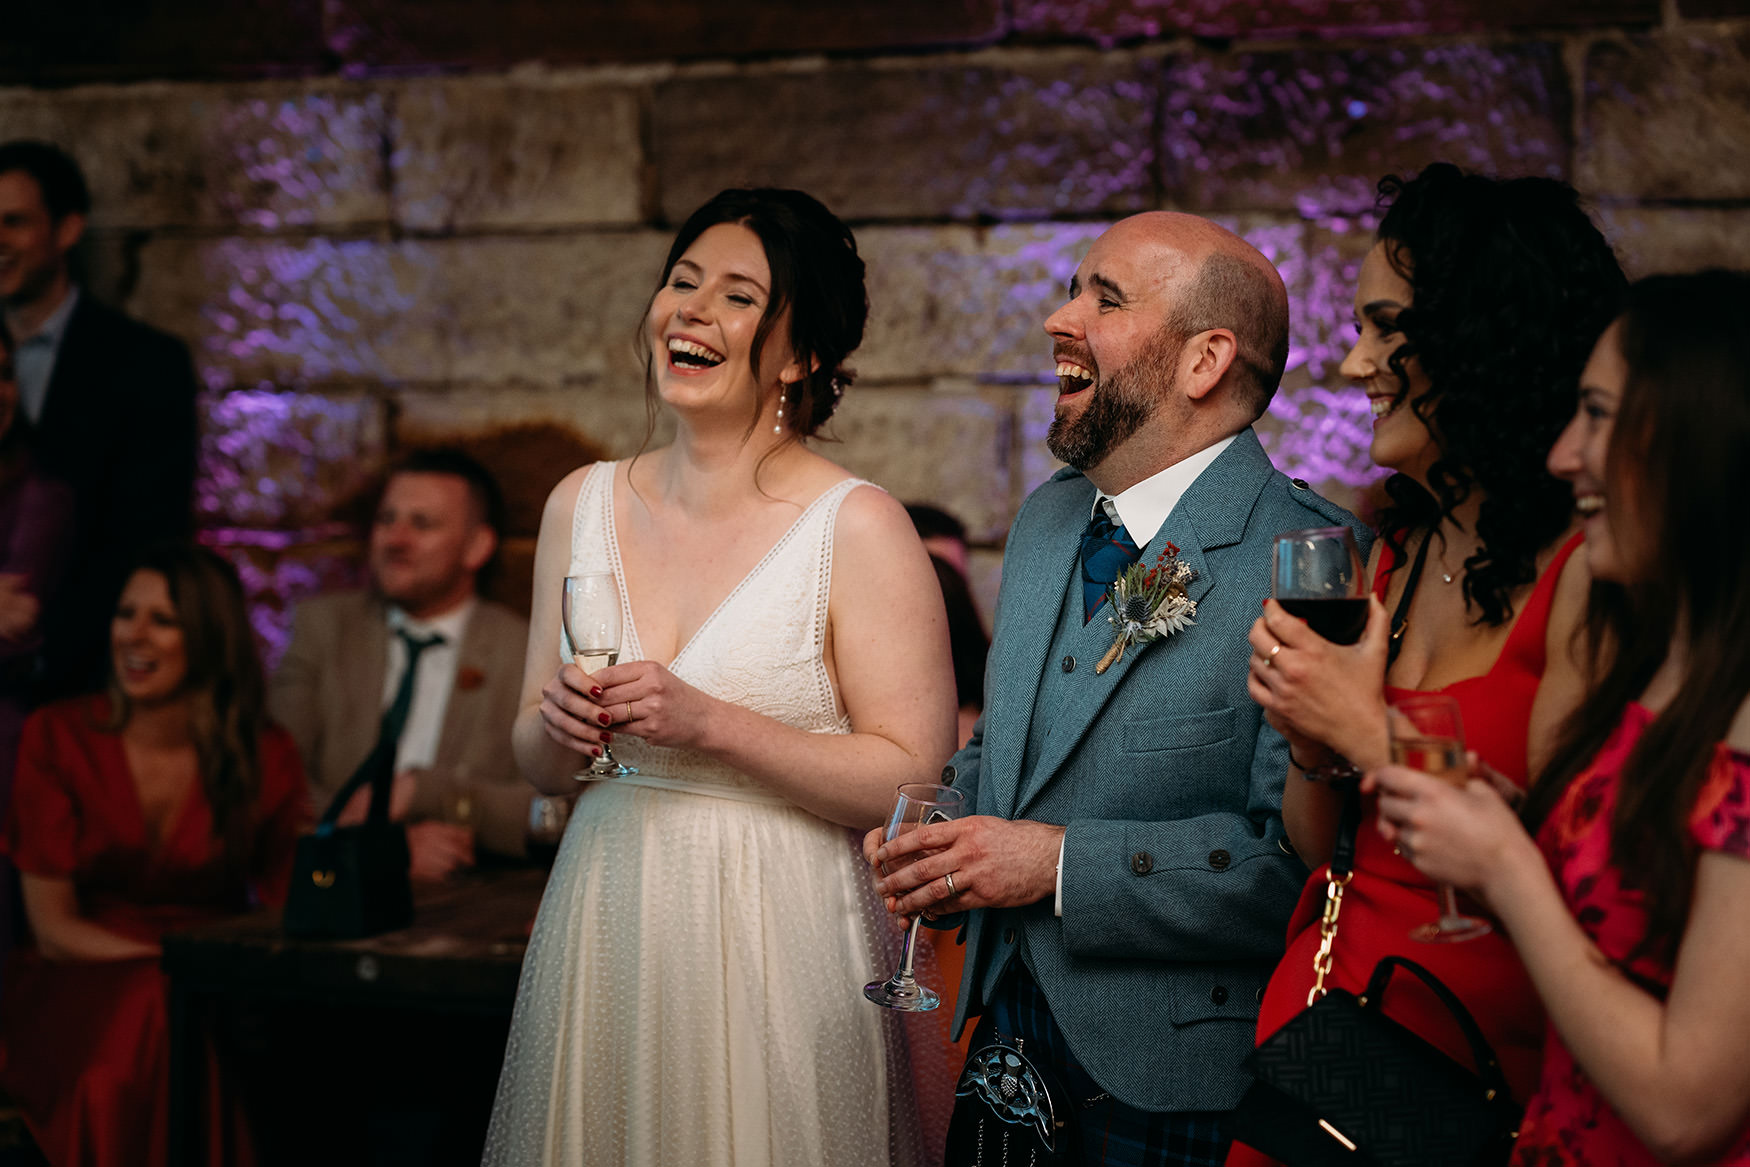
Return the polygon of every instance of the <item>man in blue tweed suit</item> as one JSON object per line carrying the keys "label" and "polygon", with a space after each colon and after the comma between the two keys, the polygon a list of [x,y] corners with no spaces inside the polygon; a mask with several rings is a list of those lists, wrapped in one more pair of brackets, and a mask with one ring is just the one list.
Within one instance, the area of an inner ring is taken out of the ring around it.
{"label": "man in blue tweed suit", "polygon": [[[1258,251],[1214,223],[1189,215],[1153,212],[1121,221],[1096,240],[1071,282],[1068,301],[1046,321],[1061,386],[1047,445],[1069,467],[1029,496],[1009,534],[980,727],[948,768],[969,798],[970,818],[923,828],[884,846],[877,831],[864,844],[875,864],[922,849],[930,853],[880,883],[900,915],[966,913],[968,953],[954,1033],[981,1012],[973,1051],[997,1039],[1020,1048],[1061,1082],[1081,1164],[1219,1164],[1226,1151],[1225,1117],[1248,1084],[1240,1063],[1251,1047],[1261,990],[1283,948],[1285,924],[1308,872],[1288,846],[1279,812],[1288,751],[1246,693],[1247,632],[1269,590],[1271,541],[1280,530],[1355,523],[1353,517],[1274,469],[1251,427],[1272,398],[1287,358],[1288,301],[1280,276]],[[1098,672],[1116,636],[1105,588],[1133,558],[1154,566],[1166,555],[1190,567],[1196,622],[1136,648]]]}

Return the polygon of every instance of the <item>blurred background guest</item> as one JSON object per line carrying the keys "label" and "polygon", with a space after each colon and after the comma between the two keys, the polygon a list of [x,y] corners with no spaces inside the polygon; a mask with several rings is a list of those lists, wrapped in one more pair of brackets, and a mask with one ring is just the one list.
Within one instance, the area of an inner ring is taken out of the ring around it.
{"label": "blurred background guest", "polygon": [[[25,724],[12,802],[1,841],[19,871],[32,944],[14,952],[0,1009],[0,1085],[16,1099],[49,1161],[59,1164],[164,1164],[168,1063],[165,981],[158,964],[161,935],[178,926],[221,918],[283,901],[296,836],[308,817],[306,789],[290,735],[266,723],[260,670],[237,575],[219,556],[193,545],[165,544],[147,550],[129,577],[111,623],[111,674],[107,693],[55,703],[32,714]],[[212,1147],[213,1162],[247,1150],[238,1143]]]}
{"label": "blurred background guest", "polygon": [[91,201],[84,177],[72,158],[52,144],[23,140],[0,143],[0,305],[16,345],[14,360],[21,413],[33,425],[40,468],[73,488],[76,504],[73,544],[65,585],[55,590],[43,615],[42,674],[36,687],[44,700],[99,688],[105,671],[106,615],[112,609],[130,565],[144,548],[160,540],[185,537],[192,531],[192,494],[196,465],[196,380],[189,352],[181,342],[99,303],[76,284],[70,260],[85,231]]}
{"label": "blurred background guest", "polygon": [[[1340,774],[1340,758],[1366,768],[1389,761],[1385,703],[1415,692],[1444,692],[1460,703],[1467,742],[1488,765],[1522,788],[1530,767],[1546,756],[1553,727],[1578,698],[1581,671],[1570,645],[1583,611],[1586,582],[1568,491],[1545,470],[1544,454],[1563,424],[1593,340],[1618,307],[1624,280],[1611,250],[1566,184],[1539,178],[1497,180],[1436,163],[1409,181],[1387,176],[1378,186],[1387,210],[1354,292],[1357,340],[1342,367],[1370,398],[1375,419],[1370,454],[1393,472],[1369,571],[1374,599],[1365,633],[1354,647],[1331,644],[1270,600],[1252,632],[1251,692],[1292,745],[1283,814],[1293,844],[1313,871],[1290,923],[1288,949],[1261,1003],[1259,1039],[1266,1039],[1308,1004],[1326,880],[1345,790],[1315,779]],[[1509,941],[1498,932],[1464,945],[1417,945],[1408,932],[1439,914],[1436,888],[1385,843],[1364,814],[1326,986],[1359,992],[1380,957],[1402,953],[1427,966],[1457,993],[1485,1030],[1519,1098],[1535,1083],[1544,1023]],[[1429,989],[1408,979],[1387,1002],[1387,1012],[1462,1061],[1470,1057],[1464,1036]],[[1256,1154],[1241,1145],[1228,1163],[1254,1163]],[[1387,626],[1407,594],[1406,625]]]}
{"label": "blurred background guest", "polygon": [[[8,805],[18,742],[39,658],[42,604],[59,577],[71,534],[72,494],[64,485],[37,472],[28,423],[19,413],[10,333],[0,322],[0,819]],[[13,912],[17,884],[11,863],[0,854],[0,992],[3,988],[4,961],[17,927]]]}
{"label": "blurred background guest", "polygon": [[968,741],[984,704],[985,671],[990,642],[972,592],[968,573],[969,552],[964,525],[950,513],[931,504],[909,503],[905,508],[932,561],[945,603],[954,669],[958,710],[956,736],[957,746]]}
{"label": "blurred background guest", "polygon": [[1527,800],[1523,827],[1495,790],[1478,781],[1462,788],[1395,766],[1368,778],[1379,797],[1382,833],[1427,875],[1471,890],[1501,918],[1549,1012],[1550,1032],[1541,1079],[1521,1126],[1512,1162],[1523,1165],[1697,1163],[1750,1165],[1750,997],[1743,989],[1750,958],[1750,623],[1750,542],[1743,538],[1742,501],[1728,488],[1750,463],[1750,275],[1711,272],[1643,280],[1630,293],[1627,312],[1603,334],[1582,379],[1578,411],[1549,456],[1550,468],[1571,484],[1593,579],[1594,679]]}
{"label": "blurred background guest", "polygon": [[[527,621],[506,607],[477,596],[479,582],[497,553],[505,509],[496,480],[479,463],[457,449],[415,451],[395,466],[384,487],[368,537],[368,589],[318,596],[298,605],[290,644],[272,679],[269,708],[297,740],[319,812],[373,750],[380,732],[396,734],[392,817],[406,821],[415,877],[436,880],[474,865],[477,848],[503,857],[524,857],[532,803],[540,798],[517,774],[508,753],[527,639]],[[383,727],[382,714],[403,686],[412,686],[408,718],[398,727]],[[362,820],[370,792],[361,790],[342,822]]]}
{"label": "blurred background guest", "polygon": [[[835,412],[868,314],[863,261],[849,229],[816,200],[797,190],[725,190],[689,216],[670,248],[641,333],[651,358],[647,393],[675,416],[675,441],[627,461],[595,463],[567,475],[548,498],[536,555],[533,619],[514,749],[526,777],[544,791],[564,794],[606,745],[639,771],[586,784],[561,847],[526,956],[485,1158],[487,1163],[829,1163],[842,1167],[921,1161],[918,1100],[900,1017],[865,1002],[855,987],[889,973],[894,936],[848,830],[882,822],[901,783],[935,781],[952,749],[953,697],[942,602],[922,548],[899,503],[811,450],[808,442]],[[613,575],[620,661],[589,673],[561,655],[561,581],[584,571]],[[935,1119],[952,1099],[943,1059],[933,1054]]]}

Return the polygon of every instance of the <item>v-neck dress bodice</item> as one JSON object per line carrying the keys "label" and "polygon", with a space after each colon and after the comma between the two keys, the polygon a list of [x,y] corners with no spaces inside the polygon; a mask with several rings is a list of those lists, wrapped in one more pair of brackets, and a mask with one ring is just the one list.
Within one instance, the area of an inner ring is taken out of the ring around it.
{"label": "v-neck dress bodice", "polygon": [[[920,1136],[903,1020],[865,1002],[860,986],[887,973],[895,938],[859,852],[859,835],[808,813],[718,759],[615,735],[614,754],[640,770],[632,776],[584,784],[552,872],[525,961],[484,1161],[488,1167],[558,1164],[713,1167],[814,1163],[874,1167],[921,1162]],[[702,692],[810,733],[849,733],[851,728],[823,661],[833,541],[841,503],[861,483],[847,479],[816,498],[679,651],[669,671]],[[571,571],[611,571],[620,585],[623,609],[622,662],[643,658],[636,622],[642,598],[626,588],[614,518],[614,464],[600,464],[584,476],[574,513]]]}
{"label": "v-neck dress bodice", "polygon": [[[862,481],[848,478],[816,497],[668,662],[674,676],[711,696],[752,710],[792,727],[816,733],[849,733],[851,726],[834,692],[823,655],[832,564],[832,543],[839,506]],[[605,571],[613,573],[622,599],[622,662],[646,659],[636,626],[637,601],[626,584],[615,517],[614,463],[595,466],[581,486],[574,514],[570,573]],[[710,792],[757,802],[789,805],[747,776],[700,752],[649,746],[630,735],[615,735],[615,756],[639,769],[631,784],[717,788]]]}

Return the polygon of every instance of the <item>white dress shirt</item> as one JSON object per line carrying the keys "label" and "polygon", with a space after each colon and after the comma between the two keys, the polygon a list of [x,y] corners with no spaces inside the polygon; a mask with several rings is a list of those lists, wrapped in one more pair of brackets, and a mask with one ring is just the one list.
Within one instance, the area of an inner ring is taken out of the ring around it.
{"label": "white dress shirt", "polygon": [[[1226,437],[1114,495],[1097,494],[1094,508],[1104,508],[1109,518],[1122,526],[1139,549],[1145,547],[1152,540],[1185,493],[1201,474],[1235,439],[1237,434]],[[1062,916],[1062,863],[1067,836],[1061,841],[1056,876],[1055,915]]]}
{"label": "white dress shirt", "polygon": [[[30,337],[17,337],[15,344],[14,366],[19,395],[19,406],[33,425],[39,423],[46,401],[46,396],[63,337],[79,297],[79,290],[75,287],[70,289],[62,301]],[[9,325],[16,335],[16,324],[9,320]]]}
{"label": "white dress shirt", "polygon": [[387,617],[389,631],[388,656],[381,702],[385,711],[392,702],[406,667],[408,651],[397,631],[403,629],[415,639],[435,635],[443,640],[423,650],[418,659],[410,710],[398,743],[394,769],[397,774],[409,769],[428,769],[435,761],[447,707],[456,679],[460,645],[476,603],[472,596],[459,607],[429,621],[415,621],[398,607],[390,606]]}

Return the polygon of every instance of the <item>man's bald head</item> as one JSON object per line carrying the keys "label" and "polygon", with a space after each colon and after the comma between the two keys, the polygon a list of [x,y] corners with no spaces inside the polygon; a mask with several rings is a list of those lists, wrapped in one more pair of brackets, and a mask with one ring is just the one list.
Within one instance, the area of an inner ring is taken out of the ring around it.
{"label": "man's bald head", "polygon": [[1237,354],[1226,378],[1254,421],[1266,411],[1285,369],[1288,349],[1289,304],[1283,280],[1268,259],[1242,238],[1205,218],[1176,212],[1147,212],[1122,220],[1108,232],[1123,242],[1153,251],[1156,262],[1166,265],[1164,274],[1174,283],[1174,306],[1165,325],[1180,343],[1197,334],[1219,328],[1233,332]]}

